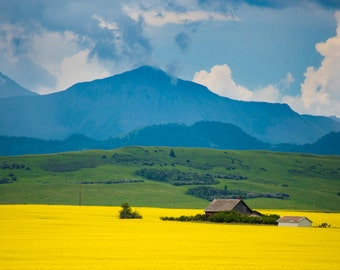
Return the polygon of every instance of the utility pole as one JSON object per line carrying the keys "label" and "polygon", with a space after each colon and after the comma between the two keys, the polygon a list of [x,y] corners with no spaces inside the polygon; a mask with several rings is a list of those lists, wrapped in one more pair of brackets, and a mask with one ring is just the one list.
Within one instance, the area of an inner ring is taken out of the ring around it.
{"label": "utility pole", "polygon": [[79,193],[78,198],[79,202],[79,206],[81,206],[82,200],[82,187],[80,182],[79,185]]}

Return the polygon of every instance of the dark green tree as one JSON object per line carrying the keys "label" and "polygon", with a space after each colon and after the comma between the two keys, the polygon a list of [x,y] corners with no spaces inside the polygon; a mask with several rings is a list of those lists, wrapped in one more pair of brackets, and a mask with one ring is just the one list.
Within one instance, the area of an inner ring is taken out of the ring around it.
{"label": "dark green tree", "polygon": [[122,209],[119,211],[119,215],[120,219],[142,219],[142,217],[137,211],[133,211],[127,202],[126,202],[121,205]]}
{"label": "dark green tree", "polygon": [[169,156],[175,158],[176,158],[176,156],[173,149],[171,149]]}

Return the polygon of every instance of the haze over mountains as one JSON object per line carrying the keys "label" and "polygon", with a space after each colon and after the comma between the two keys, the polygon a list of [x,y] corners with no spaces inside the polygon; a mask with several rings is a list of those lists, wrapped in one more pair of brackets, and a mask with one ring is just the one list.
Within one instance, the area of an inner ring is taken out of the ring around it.
{"label": "haze over mountains", "polygon": [[[7,136],[23,136],[48,140],[53,139],[62,140],[74,134],[81,134],[93,140],[104,140],[121,136],[140,129],[155,125],[166,124],[191,125],[201,121],[211,121],[231,124],[241,129],[250,136],[265,143],[277,144],[282,143],[305,144],[314,142],[331,132],[340,130],[340,123],[328,117],[305,115],[301,115],[295,112],[286,104],[276,104],[260,102],[246,102],[234,100],[216,95],[201,85],[169,76],[161,70],[146,65],[137,69],[103,79],[76,84],[62,92],[46,95],[24,95],[0,98],[0,135]],[[225,134],[220,136],[228,140],[227,136],[228,131],[224,129]]]}

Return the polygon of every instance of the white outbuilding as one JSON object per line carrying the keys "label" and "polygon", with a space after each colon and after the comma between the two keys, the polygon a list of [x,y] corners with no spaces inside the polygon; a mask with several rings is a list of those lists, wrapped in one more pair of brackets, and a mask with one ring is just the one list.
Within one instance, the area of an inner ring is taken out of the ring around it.
{"label": "white outbuilding", "polygon": [[278,226],[282,226],[299,227],[311,227],[312,225],[312,221],[306,217],[304,216],[284,216],[277,220],[278,224]]}

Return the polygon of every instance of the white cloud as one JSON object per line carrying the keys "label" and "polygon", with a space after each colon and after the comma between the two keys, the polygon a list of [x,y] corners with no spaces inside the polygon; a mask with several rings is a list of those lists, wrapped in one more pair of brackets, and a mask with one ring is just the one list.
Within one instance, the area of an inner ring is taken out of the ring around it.
{"label": "white cloud", "polygon": [[116,52],[116,54],[120,55],[123,54],[125,43],[124,45],[124,41],[122,37],[122,34],[117,23],[113,21],[107,21],[97,15],[94,15],[93,18],[97,20],[99,23],[99,27],[105,29],[109,30],[112,34],[112,36],[111,43],[114,44],[114,48]]}
{"label": "white cloud", "polygon": [[260,101],[269,102],[273,103],[280,102],[280,92],[278,88],[274,85],[271,84],[264,87],[253,91],[251,96],[250,100],[255,101]]}
{"label": "white cloud", "polygon": [[29,42],[30,50],[25,54],[32,62],[48,71],[52,76],[56,78],[56,84],[52,86],[44,85],[37,86],[34,90],[41,94],[46,94],[65,89],[78,82],[101,78],[109,75],[109,73],[99,61],[96,56],[90,58],[90,49],[81,49],[82,38],[70,31],[58,32],[48,31],[43,29],[32,36]]}
{"label": "white cloud", "polygon": [[248,89],[235,83],[231,75],[231,70],[228,65],[224,64],[225,65],[216,65],[211,68],[210,72],[203,70],[195,73],[193,78],[193,82],[194,82],[204,85],[209,88],[209,90],[221,96],[228,97],[233,99],[244,100],[249,100],[252,94]]}
{"label": "white cloud", "polygon": [[[2,58],[4,58],[11,63],[14,63],[18,61],[19,56],[22,51],[26,51],[28,48],[28,46],[24,46],[22,45],[23,41],[27,40],[28,38],[23,27],[9,24],[4,23],[6,24],[0,24],[0,51],[2,55]],[[19,44],[14,44],[17,43]]]}
{"label": "white cloud", "polygon": [[274,102],[278,102],[280,98],[280,93],[278,89],[275,85],[268,85],[252,91],[243,86],[236,83],[233,79],[231,75],[231,70],[228,65],[224,64],[225,65],[216,65],[211,68],[210,72],[203,70],[195,73],[193,79],[194,82],[204,85],[211,91],[221,96],[228,97],[234,99],[248,101],[257,101]]}
{"label": "white cloud", "polygon": [[335,15],[337,22],[337,32],[335,37],[330,38],[324,42],[316,44],[316,50],[324,57],[319,68],[312,67],[308,67],[304,75],[305,79],[301,86],[301,95],[297,97],[285,97],[284,99],[294,109],[300,112],[311,114],[330,115],[335,115],[340,116],[340,105],[339,107],[340,99],[340,12],[336,12]]}
{"label": "white cloud", "polygon": [[235,16],[231,15],[227,15],[215,12],[209,12],[201,10],[190,11],[180,12],[167,11],[151,10],[144,11],[130,6],[125,6],[124,9],[125,13],[129,15],[133,20],[137,21],[141,18],[143,18],[145,23],[149,25],[156,26],[160,27],[166,24],[182,24],[194,22],[211,20],[218,21],[232,21],[239,20]]}
{"label": "white cloud", "polygon": [[[90,52],[87,48],[69,57],[65,57],[62,61],[60,67],[56,89],[63,90],[71,86],[76,83],[84,81],[89,81],[106,77],[110,75],[108,71],[104,68],[101,65],[96,57],[91,58],[90,60],[89,55]],[[53,89],[45,88],[41,88],[37,90],[39,93],[44,94],[50,93],[55,91]]]}
{"label": "white cloud", "polygon": [[293,77],[292,73],[288,72],[285,79],[283,81],[282,79],[283,87],[287,89],[288,88],[292,85],[291,84],[295,82],[295,78]]}
{"label": "white cloud", "polygon": [[78,45],[79,39],[77,35],[70,31],[66,31],[62,33],[44,30],[42,30],[32,36],[29,43],[30,49],[27,53],[27,57],[33,62],[40,66],[44,67],[51,74],[55,76],[60,76],[60,64],[63,59],[72,55],[79,51],[79,47]]}
{"label": "white cloud", "polygon": [[104,20],[104,19],[97,15],[94,15],[93,18],[97,20],[99,22],[99,26],[102,28],[115,31],[119,30],[119,28],[116,22],[108,22]]}
{"label": "white cloud", "polygon": [[44,85],[39,85],[34,90],[42,94],[63,90],[71,85],[80,81],[89,80],[109,75],[108,73],[99,63],[98,59],[95,57],[89,59],[90,49],[81,49],[81,45],[82,39],[71,31],[56,32],[43,29],[31,37],[29,44],[30,44],[30,49],[26,55],[32,62],[48,71],[50,74],[56,78],[56,84],[52,86]]}
{"label": "white cloud", "polygon": [[109,76],[110,74],[106,69],[102,67],[97,58],[98,57],[89,58],[90,50],[86,49],[79,52],[71,57],[64,58],[61,64],[61,76],[60,81],[58,85],[58,89],[64,89],[78,82],[88,81],[105,77]]}
{"label": "white cloud", "polygon": [[[0,44],[1,60],[7,62],[7,70],[14,70],[18,72],[26,69],[26,74],[39,75],[43,77],[38,79],[32,90],[42,93],[47,93],[54,92],[61,89],[56,87],[67,84],[63,80],[64,78],[61,63],[66,59],[78,53],[81,49],[82,38],[70,31],[59,32],[55,31],[50,31],[38,25],[35,28],[33,32],[27,32],[22,26],[14,25],[4,25],[0,25],[0,30],[3,34],[0,37]],[[71,75],[77,73],[76,69],[83,69],[80,66],[71,71]],[[49,79],[45,80],[47,76]]]}

